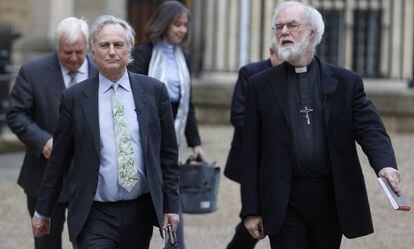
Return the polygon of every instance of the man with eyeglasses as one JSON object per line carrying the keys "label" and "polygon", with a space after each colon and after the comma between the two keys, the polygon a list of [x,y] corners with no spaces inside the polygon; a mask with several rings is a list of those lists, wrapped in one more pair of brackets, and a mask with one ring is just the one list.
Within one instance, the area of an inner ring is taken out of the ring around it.
{"label": "man with eyeglasses", "polygon": [[371,101],[367,99],[361,78],[353,72],[320,61],[315,55],[315,47],[320,43],[324,29],[324,24],[320,13],[312,7],[295,1],[281,3],[275,10],[273,29],[276,37],[278,55],[285,62],[278,66],[257,74],[250,78],[246,94],[244,129],[244,139],[242,177],[242,214],[245,226],[253,238],[262,239],[267,235],[272,248],[285,249],[334,249],[340,247],[342,234],[351,239],[373,233],[373,228],[365,184],[357,153],[355,141],[361,146],[378,176],[385,177],[397,193],[401,193],[400,178],[391,142],[379,115]]}
{"label": "man with eyeglasses", "polygon": [[[225,166],[224,175],[231,180],[240,183],[241,181],[243,137],[243,127],[245,95],[248,80],[251,76],[270,68],[274,67],[282,63],[277,54],[276,47],[276,40],[274,36],[272,36],[271,44],[271,48],[269,48],[269,58],[261,61],[250,63],[240,68],[234,90],[232,99],[230,120],[234,128],[233,136],[230,149]],[[229,249],[253,249],[258,242],[259,241],[251,236],[244,226],[243,221],[242,221],[235,227],[235,233],[226,248]]]}

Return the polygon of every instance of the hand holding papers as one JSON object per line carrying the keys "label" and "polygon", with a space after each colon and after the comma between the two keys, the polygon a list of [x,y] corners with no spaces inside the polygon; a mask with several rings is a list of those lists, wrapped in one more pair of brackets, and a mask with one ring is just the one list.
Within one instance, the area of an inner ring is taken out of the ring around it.
{"label": "hand holding papers", "polygon": [[398,196],[390,185],[388,181],[385,177],[379,177],[378,180],[380,184],[387,196],[390,202],[394,209],[402,211],[408,211],[411,209],[406,199],[401,196]]}

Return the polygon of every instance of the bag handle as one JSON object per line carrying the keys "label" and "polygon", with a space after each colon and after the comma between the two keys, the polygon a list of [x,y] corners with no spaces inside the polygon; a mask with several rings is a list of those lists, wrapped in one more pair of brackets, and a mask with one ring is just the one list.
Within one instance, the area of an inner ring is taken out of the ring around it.
{"label": "bag handle", "polygon": [[[186,163],[184,164],[193,165],[199,165],[204,163],[210,165],[208,162],[198,157],[193,156],[195,155],[191,155],[186,159]],[[211,166],[214,166],[216,163],[216,161],[215,161],[211,163]]]}
{"label": "bag handle", "polygon": [[202,162],[204,161],[200,158],[193,156],[195,155],[190,155],[186,160],[186,164],[198,164]]}

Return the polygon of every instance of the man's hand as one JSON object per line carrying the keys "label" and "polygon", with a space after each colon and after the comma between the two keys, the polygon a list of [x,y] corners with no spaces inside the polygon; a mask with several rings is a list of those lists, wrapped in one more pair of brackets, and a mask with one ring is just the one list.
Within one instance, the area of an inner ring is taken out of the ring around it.
{"label": "man's hand", "polygon": [[170,224],[171,224],[174,231],[175,233],[177,230],[178,226],[180,222],[179,217],[179,215],[175,213],[165,213],[164,215],[164,219],[162,228],[165,229],[169,223]]}
{"label": "man's hand", "polygon": [[192,147],[193,153],[194,158],[198,161],[202,161],[204,158],[204,152],[201,146],[202,145],[199,145]]}
{"label": "man's hand", "polygon": [[33,216],[32,219],[32,230],[35,237],[41,237],[50,233],[50,222],[47,220],[41,219],[35,216]]}
{"label": "man's hand", "polygon": [[260,240],[265,238],[264,232],[263,230],[262,217],[260,216],[247,216],[244,220],[244,225],[245,227],[249,232],[252,237]]}
{"label": "man's hand", "polygon": [[52,152],[53,146],[53,138],[52,138],[50,139],[49,139],[46,143],[43,148],[42,153],[45,158],[49,160],[50,156]]}
{"label": "man's hand", "polygon": [[381,169],[378,174],[379,177],[385,177],[394,190],[398,195],[401,195],[401,180],[399,171],[391,167],[386,167],[382,169]]}

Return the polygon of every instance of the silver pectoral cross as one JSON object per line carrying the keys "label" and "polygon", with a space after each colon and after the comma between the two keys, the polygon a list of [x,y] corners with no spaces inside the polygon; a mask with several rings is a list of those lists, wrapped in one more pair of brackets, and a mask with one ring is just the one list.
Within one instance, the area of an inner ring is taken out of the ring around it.
{"label": "silver pectoral cross", "polygon": [[309,113],[314,111],[313,110],[312,108],[308,108],[306,105],[301,111],[300,109],[300,113],[305,115],[306,120],[308,125],[312,124],[310,122],[310,118]]}

